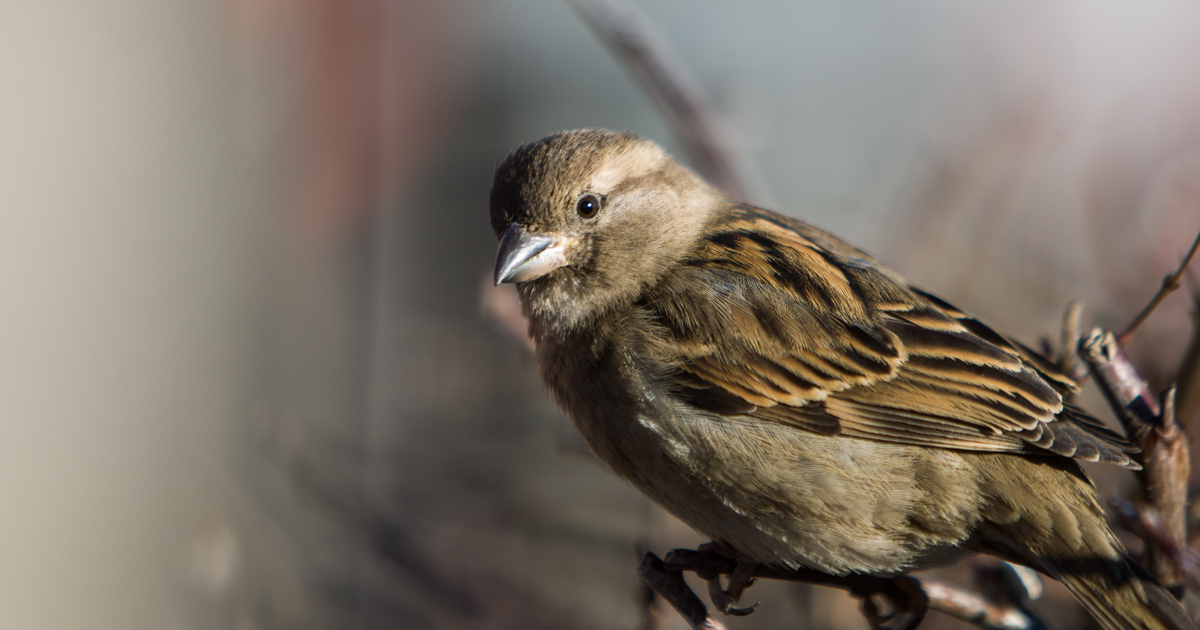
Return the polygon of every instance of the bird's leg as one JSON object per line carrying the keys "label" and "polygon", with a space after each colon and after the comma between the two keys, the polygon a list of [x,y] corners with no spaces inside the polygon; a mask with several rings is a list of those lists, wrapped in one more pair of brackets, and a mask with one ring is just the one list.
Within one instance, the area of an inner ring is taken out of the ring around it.
{"label": "bird's leg", "polygon": [[[861,601],[862,610],[872,630],[914,630],[923,618],[930,602],[919,581],[907,576],[884,577],[859,574],[835,575],[804,568],[786,569],[760,564],[725,545],[715,542],[702,545],[696,550],[678,549],[669,552],[663,562],[666,568],[675,571],[688,571],[707,581],[713,604],[725,614],[742,615],[752,612],[757,605],[746,608],[738,608],[734,606],[742,593],[753,581],[755,576],[834,587],[846,590]],[[722,574],[730,575],[729,588],[722,588],[719,579]]]}
{"label": "bird's leg", "polygon": [[697,550],[701,552],[712,552],[735,559],[736,564],[730,574],[728,587],[722,587],[720,574],[701,575],[707,582],[711,601],[723,614],[736,616],[744,616],[754,612],[760,602],[747,607],[741,608],[735,606],[745,589],[755,582],[754,574],[760,564],[738,552],[716,542],[711,542],[700,546]]}

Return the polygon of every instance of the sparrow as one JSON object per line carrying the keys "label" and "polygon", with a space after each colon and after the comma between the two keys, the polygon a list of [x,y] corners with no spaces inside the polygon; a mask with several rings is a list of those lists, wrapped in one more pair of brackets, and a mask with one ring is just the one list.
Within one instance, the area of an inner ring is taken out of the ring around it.
{"label": "sparrow", "polygon": [[1076,461],[1096,461],[1136,469],[1134,445],[1069,400],[1079,385],[1052,363],[978,319],[912,284],[860,249],[794,218],[732,200],[649,141],[628,133],[589,129],[560,132],[514,150],[496,169],[490,195],[490,222],[499,239],[495,283],[515,283],[545,384],[600,460],[662,507],[745,562],[842,574],[892,576],[954,562],[970,554],[984,553],[1034,568],[1062,582],[1106,629],[1196,629],[1179,603],[1128,555],[1109,527],[1094,488]]}

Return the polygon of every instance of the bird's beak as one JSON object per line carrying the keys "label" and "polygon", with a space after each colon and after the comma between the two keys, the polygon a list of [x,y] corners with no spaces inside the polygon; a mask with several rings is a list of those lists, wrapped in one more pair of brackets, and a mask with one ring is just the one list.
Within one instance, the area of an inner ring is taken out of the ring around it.
{"label": "bird's beak", "polygon": [[566,248],[568,241],[559,236],[551,234],[530,233],[514,222],[508,229],[502,238],[497,256],[494,279],[496,284],[515,282],[525,282],[539,277],[566,264]]}

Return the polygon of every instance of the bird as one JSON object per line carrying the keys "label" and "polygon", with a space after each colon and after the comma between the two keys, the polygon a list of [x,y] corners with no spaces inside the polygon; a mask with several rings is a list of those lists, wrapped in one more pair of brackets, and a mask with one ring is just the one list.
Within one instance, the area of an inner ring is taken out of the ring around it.
{"label": "bird", "polygon": [[1057,366],[974,316],[915,286],[872,256],[823,230],[789,216],[733,200],[650,141],[628,132],[586,129],[559,132],[513,150],[496,168],[489,196],[490,225],[499,239],[494,281],[515,284],[543,382],[599,460],[663,508],[747,563],[844,575],[897,576],[983,553],[1033,568],[1062,582],[1105,629],[1196,629],[1179,602],[1130,557],[1106,522],[1096,491],[1077,461],[1103,462],[1137,470],[1136,446],[1071,401],[1080,386]]}

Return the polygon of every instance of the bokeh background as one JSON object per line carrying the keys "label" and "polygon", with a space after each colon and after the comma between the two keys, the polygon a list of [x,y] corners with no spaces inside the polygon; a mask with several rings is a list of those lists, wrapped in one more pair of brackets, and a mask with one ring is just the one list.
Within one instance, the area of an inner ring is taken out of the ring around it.
{"label": "bokeh background", "polygon": [[[559,129],[596,126],[638,131],[682,155],[673,129],[640,85],[564,3],[551,0],[236,0],[201,2],[0,2],[0,627],[17,629],[676,628],[676,619],[649,614],[635,570],[641,552],[703,542],[598,465],[540,389],[527,349],[495,315],[496,296],[486,283],[496,245],[485,215],[492,168],[510,149]],[[916,282],[1028,342],[1056,335],[1066,301],[1084,299],[1086,321],[1121,328],[1140,309],[1200,228],[1200,5],[1182,1],[864,2],[638,0],[634,4],[657,28],[726,120],[765,183],[764,203],[819,224],[874,252]],[[749,593],[763,605],[731,628],[860,628],[863,623],[849,597],[827,590],[764,583]],[[1186,290],[1168,301],[1129,349],[1156,388],[1172,379],[1192,327]],[[1063,628],[1085,623],[1049,584],[1046,611]],[[1100,470],[1104,492],[1128,491],[1128,478]],[[931,613],[928,628],[962,627]]]}

